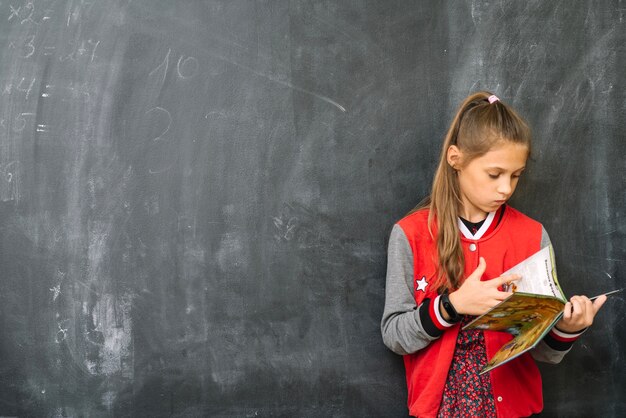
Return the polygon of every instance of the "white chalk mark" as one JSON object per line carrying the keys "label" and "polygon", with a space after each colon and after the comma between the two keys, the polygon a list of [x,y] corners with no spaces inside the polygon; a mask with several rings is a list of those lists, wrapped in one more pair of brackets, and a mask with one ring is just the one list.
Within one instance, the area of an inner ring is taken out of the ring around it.
{"label": "white chalk mark", "polygon": [[160,174],[167,171],[171,170],[173,166],[173,164],[164,169],[159,170],[155,170],[149,169],[149,173],[152,174]]}
{"label": "white chalk mark", "polygon": [[28,53],[25,54],[27,55],[22,55],[21,58],[26,59],[31,57],[35,52],[34,39],[35,41],[35,34],[31,36],[27,37],[28,42],[25,42],[24,48],[28,48],[29,49]]}
{"label": "white chalk mark", "polygon": [[117,393],[116,392],[111,390],[106,392],[102,395],[102,403],[107,409],[107,410],[111,411],[116,404],[117,397]]}
{"label": "white chalk mark", "polygon": [[165,80],[169,65],[169,57],[171,52],[171,48],[169,48],[167,53],[163,61],[153,70],[149,73],[149,76],[153,76],[151,75],[156,72],[161,68],[164,68],[162,77],[161,82],[161,84],[163,84]]}
{"label": "white chalk mark", "polygon": [[[177,72],[179,77],[183,79],[187,79],[192,77],[196,75],[199,69],[199,65],[198,60],[194,57],[190,56],[183,59],[183,56],[181,55],[178,61],[177,66]],[[188,75],[184,75],[184,67],[191,65],[191,69]]]}
{"label": "white chalk mark", "polygon": [[[58,325],[59,330],[57,332],[55,339],[57,343],[61,343],[63,341],[67,338],[67,333],[68,329],[66,328],[62,328],[61,326],[61,322],[59,322]],[[66,320],[62,322],[66,322],[68,320]]]}
{"label": "white chalk mark", "polygon": [[95,58],[95,56],[96,50],[100,42],[101,41],[98,41],[94,44],[93,44],[91,39],[89,39],[88,42],[89,43],[93,45],[93,48],[91,56],[90,62],[93,62]]}
{"label": "white chalk mark", "polygon": [[79,280],[75,279],[74,282],[82,286],[88,291],[100,297],[102,297],[102,294],[96,291],[89,286],[85,283]]}
{"label": "white chalk mark", "polygon": [[81,46],[75,51],[80,55],[84,55],[87,51],[87,49],[85,47],[85,43],[84,39],[81,43]]}
{"label": "white chalk mark", "polygon": [[8,19],[8,21],[11,21],[13,17],[18,17],[19,19],[19,14],[21,7],[21,6],[16,9],[15,9],[13,5],[9,5],[11,14],[10,15]]}
{"label": "white chalk mark", "polygon": [[210,115],[211,116],[216,116],[222,118],[229,116],[223,111],[211,111],[205,115],[205,119],[208,119]]}
{"label": "white chalk mark", "polygon": [[28,87],[26,88],[25,88],[21,85],[24,83],[25,79],[26,78],[22,77],[20,83],[14,88],[17,90],[26,93],[25,95],[25,99],[28,100],[29,96],[34,85],[36,80],[35,78],[32,79]]}
{"label": "white chalk mark", "polygon": [[273,81],[286,86],[297,91],[307,94],[311,95],[336,107],[340,110],[345,113],[346,111],[345,107],[344,107],[330,98],[326,97],[305,89],[299,87],[292,84],[288,82],[284,82],[279,80],[271,80]]}
{"label": "white chalk mark", "polygon": [[292,217],[287,220],[287,222],[283,221],[282,217],[273,217],[273,222],[277,230],[280,232],[279,239],[289,241],[293,238],[295,228],[298,226],[298,218]]}
{"label": "white chalk mark", "polygon": [[80,6],[79,6],[75,8],[79,10],[71,10],[74,9],[74,1],[72,0],[69,7],[67,8],[68,12],[67,26],[69,27],[70,24],[72,20],[77,21],[79,17],[80,13]]}
{"label": "white chalk mark", "polygon": [[61,293],[60,288],[60,284],[58,284],[58,285],[50,289],[49,289],[53,294],[53,301],[57,301],[56,300]]}
{"label": "white chalk mark", "polygon": [[164,112],[167,116],[168,120],[167,126],[163,132],[155,138],[153,138],[153,142],[161,139],[169,130],[172,122],[172,118],[171,113],[167,110],[161,107],[155,107],[150,109],[146,112],[146,116],[147,114],[158,111],[160,112]]}
{"label": "white chalk mark", "polygon": [[45,14],[42,18],[42,21],[46,21],[51,19],[51,16],[49,14],[53,13],[55,11],[52,9],[47,9],[45,10]]}
{"label": "white chalk mark", "polygon": [[347,111],[345,107],[333,100],[327,97],[308,90],[295,85],[287,81],[280,80],[275,77],[271,75],[264,74],[253,69],[249,67],[238,63],[228,59],[220,55],[210,53],[208,54],[212,56],[230,63],[238,67],[246,70],[256,75],[267,79],[276,83],[287,87],[292,89],[315,97],[321,100],[334,106],[340,110],[345,113]]}
{"label": "white chalk mark", "polygon": [[[82,332],[85,341],[97,347],[96,354],[98,358],[83,359],[88,372],[92,374],[109,376],[121,372],[123,376],[132,377],[132,372],[129,368],[128,360],[132,360],[131,340],[132,330],[132,324],[130,318],[131,299],[127,297],[120,298],[109,294],[105,294],[84,312],[91,317],[94,328]],[[83,307],[87,308],[84,303]],[[97,336],[97,340],[93,338]]]}
{"label": "white chalk mark", "polygon": [[25,116],[34,116],[34,113],[28,112],[24,112],[26,113],[22,113],[16,117],[15,122],[13,129],[14,132],[20,132],[24,130],[27,124]]}
{"label": "white chalk mark", "polygon": [[4,165],[0,164],[0,174],[3,175],[6,182],[10,184],[12,182],[13,174],[14,172],[18,170],[19,167],[16,166],[19,164],[19,161],[12,161],[7,164],[3,166]]}
{"label": "white chalk mark", "polygon": [[30,9],[30,12],[28,17],[22,20],[20,24],[24,24],[24,23],[29,21],[33,23],[35,23],[33,19],[32,20],[32,16],[34,12],[34,6],[32,2],[30,2],[25,6],[25,10],[26,8]]}

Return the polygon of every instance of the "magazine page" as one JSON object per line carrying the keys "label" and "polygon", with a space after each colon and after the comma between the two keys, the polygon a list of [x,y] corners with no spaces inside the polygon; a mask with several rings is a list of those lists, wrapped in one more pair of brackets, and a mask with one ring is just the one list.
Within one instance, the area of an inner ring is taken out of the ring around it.
{"label": "magazine page", "polygon": [[512,360],[535,347],[544,337],[549,331],[554,323],[562,316],[562,312],[555,315],[551,320],[548,317],[544,318],[533,327],[529,329],[501,347],[488,362],[485,367],[481,370],[480,374],[488,372],[499,366]]}
{"label": "magazine page", "polygon": [[535,295],[518,292],[516,292],[486,313],[478,317],[464,327],[464,329],[475,329],[506,332],[516,336],[520,335],[535,327],[539,323],[546,321],[550,321],[563,310],[564,302],[551,296],[543,295]]}
{"label": "magazine page", "polygon": [[565,300],[565,296],[560,288],[557,277],[553,249],[551,245],[549,245],[504,273],[502,275],[515,274],[519,274],[522,278],[515,282],[515,291],[536,294],[553,296]]}
{"label": "magazine page", "polygon": [[558,299],[550,296],[525,294],[517,292],[485,314],[479,317],[464,327],[466,329],[476,329],[507,332],[516,337],[501,348],[489,361],[482,373],[486,372],[513,359],[532,348],[542,339],[549,330],[554,322],[561,316],[564,303]]}

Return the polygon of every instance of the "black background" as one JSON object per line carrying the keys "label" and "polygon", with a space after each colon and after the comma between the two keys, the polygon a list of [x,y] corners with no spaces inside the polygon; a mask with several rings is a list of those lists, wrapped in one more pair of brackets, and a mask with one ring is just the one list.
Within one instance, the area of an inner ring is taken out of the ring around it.
{"label": "black background", "polygon": [[[387,237],[392,225],[428,193],[440,143],[458,105],[467,94],[483,89],[493,91],[527,118],[535,133],[533,157],[512,204],[545,225],[555,245],[561,282],[567,294],[595,294],[623,286],[626,257],[625,25],[626,5],[620,1],[291,1],[15,0],[0,2],[0,415],[33,416],[404,417],[406,392],[402,359],[383,347],[378,326],[383,308]],[[612,297],[593,325],[559,366],[543,366],[546,409],[542,415],[622,417],[626,415],[625,312],[623,295]]]}

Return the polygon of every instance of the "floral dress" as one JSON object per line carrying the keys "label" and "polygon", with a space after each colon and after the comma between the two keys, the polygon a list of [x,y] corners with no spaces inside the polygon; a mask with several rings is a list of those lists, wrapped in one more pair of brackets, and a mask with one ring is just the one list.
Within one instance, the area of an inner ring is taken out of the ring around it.
{"label": "floral dress", "polygon": [[[443,418],[480,417],[490,418],[496,416],[496,411],[489,372],[479,376],[480,370],[486,365],[487,359],[483,332],[478,330],[460,330],[458,336],[454,354],[446,382],[438,416]],[[475,318],[471,316],[465,316],[461,322],[461,328]]]}

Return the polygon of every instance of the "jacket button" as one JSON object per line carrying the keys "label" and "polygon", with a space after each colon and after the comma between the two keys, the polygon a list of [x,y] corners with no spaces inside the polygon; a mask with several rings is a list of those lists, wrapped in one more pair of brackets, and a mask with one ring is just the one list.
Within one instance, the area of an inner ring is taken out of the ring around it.
{"label": "jacket button", "polygon": [[477,247],[475,243],[471,243],[469,246],[469,250],[473,252],[476,251]]}
{"label": "jacket button", "polygon": [[498,402],[502,402],[503,399],[502,396],[498,396],[497,399]]}

